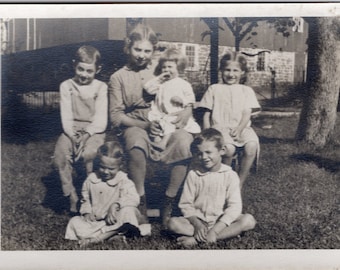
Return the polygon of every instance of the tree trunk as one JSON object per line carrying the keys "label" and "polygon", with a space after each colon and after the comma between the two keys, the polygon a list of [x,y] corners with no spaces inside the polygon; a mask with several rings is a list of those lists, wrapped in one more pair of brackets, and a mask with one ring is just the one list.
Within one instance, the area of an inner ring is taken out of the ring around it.
{"label": "tree trunk", "polygon": [[211,55],[210,62],[210,84],[214,84],[218,82],[218,63],[219,59],[218,55],[219,51],[219,35],[218,18],[211,18],[210,27],[211,32],[210,49],[210,57]]}
{"label": "tree trunk", "polygon": [[339,96],[340,78],[340,70],[339,66],[340,62],[340,53],[337,38],[337,18],[324,17],[320,18],[312,18],[308,19],[309,25],[307,83],[307,88],[296,136],[297,139],[306,143],[317,147],[321,147],[325,146],[333,132],[335,124],[337,112],[337,105]]}

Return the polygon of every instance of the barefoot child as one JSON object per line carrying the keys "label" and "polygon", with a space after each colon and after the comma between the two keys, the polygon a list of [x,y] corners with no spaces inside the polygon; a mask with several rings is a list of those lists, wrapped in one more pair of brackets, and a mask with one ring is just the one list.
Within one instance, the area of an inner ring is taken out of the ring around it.
{"label": "barefoot child", "polygon": [[[160,148],[164,149],[171,135],[176,129],[174,122],[177,118],[176,113],[183,110],[186,107],[191,106],[192,108],[195,101],[195,96],[192,88],[190,84],[178,75],[184,71],[186,64],[186,58],[176,49],[172,48],[165,51],[160,58],[155,73],[159,76],[147,82],[144,86],[145,90],[150,94],[155,95],[156,93],[155,101],[152,102],[151,109],[148,115],[149,121],[158,121],[162,130],[159,134],[151,137],[157,144]],[[195,121],[193,117],[190,117],[184,128],[187,132],[194,134],[200,133],[201,130],[199,125]]]}
{"label": "barefoot child", "polygon": [[251,115],[260,111],[260,106],[256,98],[254,91],[249,87],[242,84],[246,80],[247,62],[244,55],[237,53],[229,52],[223,56],[220,62],[220,68],[223,84],[215,84],[209,87],[202,99],[199,106],[206,109],[203,118],[203,128],[215,128],[223,134],[226,145],[226,159],[223,161],[227,164],[230,165],[237,148],[244,147],[244,152],[238,173],[240,178],[241,189],[248,175],[255,158],[259,156],[259,139],[255,132],[251,127]]}
{"label": "barefoot child", "polygon": [[[110,238],[118,234],[122,226],[127,223],[138,232],[139,225],[138,218],[140,214],[137,208],[139,201],[139,197],[134,184],[121,169],[123,156],[123,151],[121,146],[118,142],[112,141],[106,143],[99,148],[96,162],[98,162],[98,168],[95,168],[95,172],[90,174],[84,182],[82,190],[82,196],[80,212],[81,216],[73,217],[68,223],[65,236],[66,239],[75,240],[80,240],[80,244],[97,243]],[[143,230],[142,234],[146,234]]]}
{"label": "barefoot child", "polygon": [[196,138],[192,144],[192,151],[194,156],[198,162],[194,169],[190,171],[186,179],[179,204],[183,217],[173,217],[169,220],[168,229],[177,234],[184,235],[177,239],[177,242],[184,247],[189,247],[197,244],[201,242],[206,242],[211,243],[239,235],[241,232],[250,230],[254,228],[256,222],[253,216],[249,214],[241,214],[242,208],[242,203],[238,175],[228,166],[222,163],[222,157],[225,152],[223,137],[221,133],[214,129],[210,128],[205,130]]}
{"label": "barefoot child", "polygon": [[84,161],[87,174],[92,173],[93,163],[98,147],[103,144],[105,137],[105,132],[107,124],[107,110],[108,106],[107,87],[105,83],[95,79],[95,75],[100,71],[101,67],[100,63],[101,57],[99,51],[95,48],[91,46],[82,46],[77,51],[73,61],[75,74],[74,77],[63,82],[60,86],[60,106],[63,131],[56,144],[54,156],[55,158],[54,163],[59,172],[60,177],[62,184],[62,189],[65,196],[69,197],[70,203],[70,213],[76,213],[78,198],[77,193],[73,184],[72,173],[74,163],[80,159]]}

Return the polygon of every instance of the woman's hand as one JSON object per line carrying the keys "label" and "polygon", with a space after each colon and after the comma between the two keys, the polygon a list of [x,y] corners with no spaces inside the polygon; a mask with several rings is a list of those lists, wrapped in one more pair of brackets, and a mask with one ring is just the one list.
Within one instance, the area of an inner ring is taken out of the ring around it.
{"label": "woman's hand", "polygon": [[96,218],[94,214],[92,213],[86,213],[88,214],[84,214],[83,216],[85,220],[86,221],[91,222],[96,221]]}
{"label": "woman's hand", "polygon": [[150,134],[154,136],[160,136],[162,132],[162,129],[160,123],[157,121],[151,121],[150,123],[149,130]]}
{"label": "woman's hand", "polygon": [[171,123],[173,124],[179,129],[185,127],[189,119],[192,115],[192,107],[190,106],[188,107],[187,107],[183,110],[172,114],[170,114],[178,117]]}

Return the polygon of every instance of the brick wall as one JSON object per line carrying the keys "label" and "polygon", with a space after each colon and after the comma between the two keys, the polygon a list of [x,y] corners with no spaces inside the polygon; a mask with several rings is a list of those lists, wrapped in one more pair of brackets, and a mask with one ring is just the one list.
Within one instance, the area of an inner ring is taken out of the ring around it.
{"label": "brick wall", "polygon": [[[247,56],[249,73],[247,79],[247,84],[254,86],[266,86],[271,84],[273,74],[272,74],[271,70],[275,70],[275,82],[280,83],[294,83],[295,56],[294,52],[272,51],[269,53],[264,53],[264,70],[258,71],[257,66],[258,56]],[[209,78],[208,74],[210,70],[210,60],[209,55],[211,46],[199,44],[198,47],[198,56],[199,68],[196,70],[187,71],[186,74],[188,78],[193,85],[199,84],[209,84]],[[219,56],[222,57],[227,50],[232,50],[235,48],[224,46],[219,46]],[[251,54],[255,54],[263,49],[257,49],[243,48],[242,51]],[[179,49],[183,48],[183,44],[179,43],[171,43]]]}

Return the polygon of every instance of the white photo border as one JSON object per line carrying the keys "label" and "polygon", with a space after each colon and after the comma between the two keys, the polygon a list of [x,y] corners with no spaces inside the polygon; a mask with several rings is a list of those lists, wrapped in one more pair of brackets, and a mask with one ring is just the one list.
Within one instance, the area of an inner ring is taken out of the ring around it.
{"label": "white photo border", "polygon": [[[155,269],[165,270],[170,269],[190,269],[198,270],[205,269],[218,270],[233,269],[237,270],[250,269],[293,269],[340,270],[340,250],[224,250],[188,251],[184,250],[174,251],[115,251],[0,251],[0,270],[41,269],[59,269],[98,269],[102,270],[111,269],[146,269],[150,270]],[[277,16],[303,16],[307,17],[340,16],[340,3],[234,3],[230,4],[224,3],[151,3],[147,4],[139,3],[106,3],[104,0],[101,4],[0,4],[0,18],[91,18],[158,17],[218,17],[233,16],[246,17]],[[248,5],[245,9],[243,5]]]}

